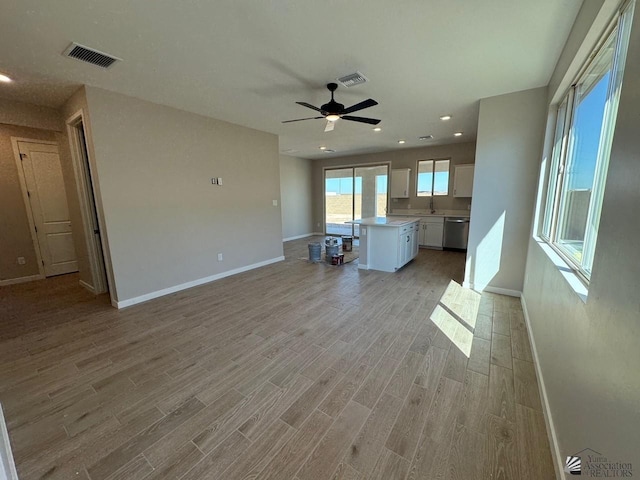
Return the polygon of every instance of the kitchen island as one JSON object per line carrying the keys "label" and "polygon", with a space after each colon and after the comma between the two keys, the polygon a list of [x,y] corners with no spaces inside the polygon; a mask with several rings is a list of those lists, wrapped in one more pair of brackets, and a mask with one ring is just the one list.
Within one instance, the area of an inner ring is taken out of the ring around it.
{"label": "kitchen island", "polygon": [[359,269],[376,270],[387,272],[395,272],[411,260],[418,254],[419,246],[419,229],[420,217],[395,217],[370,217],[348,222],[360,225]]}

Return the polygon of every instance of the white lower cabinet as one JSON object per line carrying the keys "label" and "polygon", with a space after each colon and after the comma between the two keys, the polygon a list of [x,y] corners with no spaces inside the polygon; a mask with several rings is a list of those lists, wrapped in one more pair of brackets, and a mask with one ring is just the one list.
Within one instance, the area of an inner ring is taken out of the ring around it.
{"label": "white lower cabinet", "polygon": [[444,217],[429,217],[420,221],[419,234],[420,232],[419,244],[420,246],[438,249],[443,249]]}
{"label": "white lower cabinet", "polygon": [[361,257],[359,263],[359,268],[393,272],[401,268],[417,255],[419,243],[419,221],[400,226],[367,226],[365,232],[360,238],[360,247]]}

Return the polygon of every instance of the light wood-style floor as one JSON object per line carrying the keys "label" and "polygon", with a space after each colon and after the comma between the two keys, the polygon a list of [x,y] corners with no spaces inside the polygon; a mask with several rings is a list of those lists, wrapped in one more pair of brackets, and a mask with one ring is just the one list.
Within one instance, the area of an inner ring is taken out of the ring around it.
{"label": "light wood-style floor", "polygon": [[462,282],[464,254],[423,250],[413,262],[395,274],[359,271],[356,263],[341,266],[313,265],[298,259],[307,255],[307,239],[286,243],[283,262],[118,311],[79,288],[77,275],[0,288],[0,395],[21,480],[38,479],[184,479],[383,480],[406,479],[555,479],[525,322],[517,299],[466,291],[451,281]]}

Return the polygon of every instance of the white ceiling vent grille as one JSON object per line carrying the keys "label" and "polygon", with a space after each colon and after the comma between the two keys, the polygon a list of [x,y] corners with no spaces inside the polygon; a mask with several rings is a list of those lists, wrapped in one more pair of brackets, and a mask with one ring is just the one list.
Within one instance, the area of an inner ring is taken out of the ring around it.
{"label": "white ceiling vent grille", "polygon": [[63,55],[72,58],[101,67],[106,69],[121,59],[104,53],[94,49],[73,42],[63,53]]}
{"label": "white ceiling vent grille", "polygon": [[346,87],[350,87],[367,82],[369,80],[361,73],[357,71],[355,73],[344,76],[337,79],[342,85]]}

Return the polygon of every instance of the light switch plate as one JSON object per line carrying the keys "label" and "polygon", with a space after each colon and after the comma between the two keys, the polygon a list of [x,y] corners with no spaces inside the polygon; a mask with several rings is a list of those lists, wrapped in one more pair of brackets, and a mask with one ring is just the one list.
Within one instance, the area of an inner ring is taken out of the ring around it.
{"label": "light switch plate", "polygon": [[272,203],[274,207],[277,207],[278,205],[278,200],[274,200],[276,199],[272,200]]}

